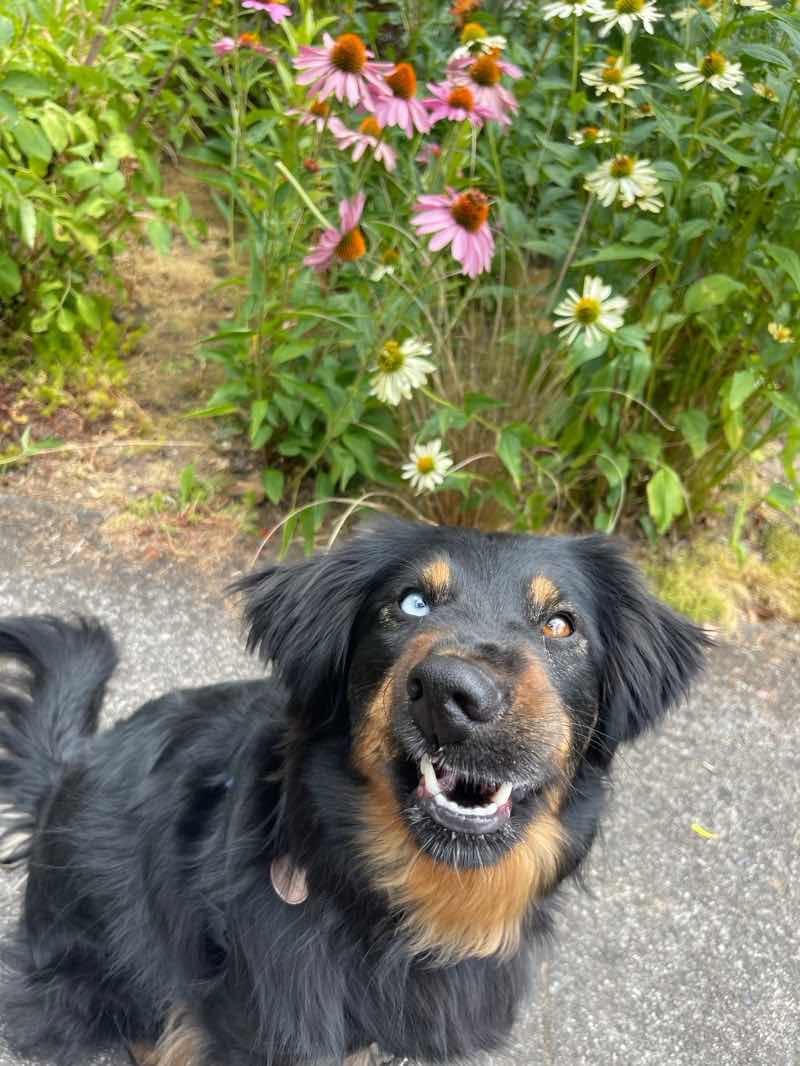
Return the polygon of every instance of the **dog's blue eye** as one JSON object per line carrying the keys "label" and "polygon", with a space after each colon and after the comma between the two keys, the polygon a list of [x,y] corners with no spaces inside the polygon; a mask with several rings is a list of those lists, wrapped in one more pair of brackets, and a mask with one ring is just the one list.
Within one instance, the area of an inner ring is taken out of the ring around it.
{"label": "dog's blue eye", "polygon": [[420,617],[426,616],[430,611],[430,607],[423,595],[417,591],[412,591],[405,594],[400,601],[400,607],[403,612],[409,615]]}

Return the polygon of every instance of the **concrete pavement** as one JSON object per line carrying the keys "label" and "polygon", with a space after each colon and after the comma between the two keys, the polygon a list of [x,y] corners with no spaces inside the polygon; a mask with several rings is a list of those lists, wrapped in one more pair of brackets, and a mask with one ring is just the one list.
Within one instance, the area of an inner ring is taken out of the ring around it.
{"label": "concrete pavement", "polygon": [[[752,628],[735,643],[715,650],[710,669],[686,707],[677,710],[659,735],[646,738],[619,760],[612,809],[587,871],[587,893],[571,886],[563,895],[557,940],[542,956],[535,1001],[518,1026],[508,1053],[485,1058],[487,1066],[800,1066],[800,630],[772,625]],[[0,613],[86,611],[109,621],[120,642],[123,660],[106,702],[110,718],[128,713],[144,699],[175,685],[197,684],[258,673],[257,664],[243,656],[236,617],[222,606],[222,586],[233,570],[216,583],[175,565],[122,563],[101,538],[98,515],[0,495]],[[16,908],[20,874],[0,874],[0,932]],[[0,1018],[0,1066],[19,1066],[3,1044]],[[122,1066],[122,1058],[109,1057],[73,1066]],[[691,829],[694,822],[715,834],[706,839]]]}

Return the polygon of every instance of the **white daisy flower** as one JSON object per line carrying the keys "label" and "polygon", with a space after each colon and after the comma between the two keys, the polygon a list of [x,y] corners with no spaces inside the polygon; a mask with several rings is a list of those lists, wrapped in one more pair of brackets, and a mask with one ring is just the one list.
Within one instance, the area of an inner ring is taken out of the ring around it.
{"label": "white daisy flower", "polygon": [[590,14],[590,22],[603,22],[600,32],[601,37],[606,36],[615,25],[619,26],[623,33],[630,34],[637,22],[641,23],[643,29],[649,34],[653,34],[655,22],[665,18],[664,14],[659,13],[653,0],[614,0],[610,6],[599,6],[594,13]]}
{"label": "white daisy flower", "polygon": [[393,340],[387,341],[379,352],[375,366],[370,368],[375,373],[371,383],[370,393],[386,404],[393,406],[399,405],[402,399],[410,399],[413,390],[425,384],[428,376],[436,370],[435,365],[425,358],[431,354],[431,345],[418,338],[410,337],[400,344]]}
{"label": "white daisy flower", "polygon": [[555,2],[548,3],[542,9],[543,19],[548,20],[556,18],[567,20],[574,16],[578,17],[587,13],[594,13],[599,10],[602,5],[600,0],[555,0]]}
{"label": "white daisy flower", "polygon": [[618,56],[609,56],[604,63],[581,73],[581,80],[587,85],[594,87],[598,96],[608,93],[618,100],[622,100],[628,90],[643,87],[646,83],[642,75],[642,67],[637,63],[625,65],[622,58]]}
{"label": "white daisy flower", "polygon": [[432,491],[443,482],[453,462],[448,452],[443,449],[441,439],[434,439],[423,445],[415,445],[409,455],[409,461],[403,465],[401,473],[403,479],[409,480],[417,494]]}
{"label": "white daisy flower", "polygon": [[711,51],[695,64],[680,62],[675,65],[679,72],[675,79],[684,90],[689,91],[704,83],[708,83],[720,92],[728,89],[736,95],[741,95],[741,90],[737,87],[744,79],[741,64],[730,62],[721,52]]}
{"label": "white daisy flower", "polygon": [[690,5],[677,9],[669,16],[675,21],[681,23],[687,23],[696,17],[699,12],[698,8]]}
{"label": "white daisy flower", "polygon": [[779,98],[777,92],[765,83],[761,82],[754,82],[752,85],[753,92],[770,102],[777,102]]}
{"label": "white daisy flower", "polygon": [[736,0],[737,5],[754,12],[762,12],[771,10],[771,4],[766,0]]}
{"label": "white daisy flower", "polygon": [[583,284],[583,292],[580,296],[574,289],[569,289],[567,297],[555,308],[554,329],[565,330],[564,337],[570,345],[582,334],[584,341],[590,345],[601,339],[602,333],[613,333],[623,325],[623,314],[629,304],[626,298],[619,296],[612,296],[612,287],[604,284],[601,278],[596,276],[585,276]]}
{"label": "white daisy flower", "polygon": [[449,58],[448,63],[456,59],[471,58],[479,54],[486,54],[504,51],[507,46],[507,40],[503,35],[486,36],[469,40],[455,49]]}
{"label": "white daisy flower", "polygon": [[604,206],[609,206],[618,200],[625,209],[635,204],[645,211],[656,212],[660,210],[663,204],[659,197],[661,190],[658,178],[648,159],[638,159],[629,155],[619,154],[603,163],[585,178],[584,189],[596,195]]}
{"label": "white daisy flower", "polygon": [[611,134],[609,130],[600,128],[595,126],[585,126],[569,134],[569,139],[577,146],[602,144],[607,143],[611,140]]}
{"label": "white daisy flower", "polygon": [[767,327],[768,331],[775,341],[781,344],[786,344],[791,343],[794,339],[793,333],[790,327],[776,322],[770,322]]}

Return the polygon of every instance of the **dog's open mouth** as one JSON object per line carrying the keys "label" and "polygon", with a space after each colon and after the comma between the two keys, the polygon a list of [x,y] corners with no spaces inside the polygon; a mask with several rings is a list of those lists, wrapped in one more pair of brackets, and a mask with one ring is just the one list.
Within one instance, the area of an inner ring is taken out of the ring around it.
{"label": "dog's open mouth", "polygon": [[510,819],[512,808],[512,784],[508,782],[478,781],[464,777],[441,763],[434,762],[429,755],[424,755],[419,764],[420,779],[416,794],[417,799],[431,817],[442,826],[455,832],[481,834],[494,832]]}

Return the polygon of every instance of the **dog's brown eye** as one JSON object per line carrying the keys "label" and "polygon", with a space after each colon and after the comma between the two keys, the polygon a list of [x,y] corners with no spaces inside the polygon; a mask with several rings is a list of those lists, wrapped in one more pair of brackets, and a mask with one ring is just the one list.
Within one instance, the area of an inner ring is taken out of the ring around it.
{"label": "dog's brown eye", "polygon": [[557,614],[548,619],[544,625],[542,631],[545,636],[552,638],[562,638],[571,636],[574,632],[574,627],[570,619],[566,616],[561,614]]}

